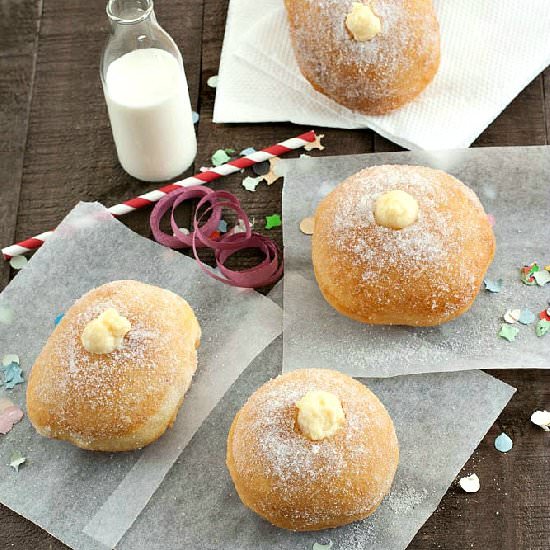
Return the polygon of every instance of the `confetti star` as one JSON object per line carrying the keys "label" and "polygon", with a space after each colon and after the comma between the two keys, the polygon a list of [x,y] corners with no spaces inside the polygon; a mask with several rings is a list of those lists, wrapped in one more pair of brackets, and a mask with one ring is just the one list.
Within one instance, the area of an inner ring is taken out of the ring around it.
{"label": "confetti star", "polygon": [[11,467],[17,472],[19,471],[19,467],[26,462],[26,458],[18,451],[14,451],[10,457],[9,467],[10,466]]}
{"label": "confetti star", "polygon": [[534,274],[538,272],[540,268],[536,262],[531,263],[533,264],[523,266],[520,270],[520,274],[522,282],[527,285],[531,286],[536,284],[536,280]]}
{"label": "confetti star", "polygon": [[17,423],[23,418],[24,414],[20,408],[7,398],[0,398],[0,434],[6,435],[13,427]]}
{"label": "confetti star", "polygon": [[493,293],[498,293],[502,290],[503,284],[503,280],[499,279],[495,281],[489,279],[485,279],[484,281],[485,287],[486,290]]}
{"label": "confetti star", "polygon": [[321,140],[326,136],[323,134],[316,135],[318,134],[315,135],[315,139],[313,142],[307,143],[304,147],[305,151],[310,151],[316,149],[321,150],[321,151],[325,149],[324,145],[321,144]]}
{"label": "confetti star", "polygon": [[545,270],[538,270],[540,271],[534,273],[533,276],[535,281],[539,286],[543,286],[550,282],[550,272]]}
{"label": "confetti star", "polygon": [[546,319],[542,319],[537,322],[537,323],[535,327],[535,332],[538,337],[542,337],[546,335],[550,330],[550,321],[544,320]]}
{"label": "confetti star", "polygon": [[254,192],[255,192],[257,187],[262,179],[261,175],[255,178],[248,176],[242,181],[243,188],[244,187],[247,191]]}
{"label": "confetti star", "polygon": [[507,324],[502,324],[498,336],[499,336],[505,339],[509,342],[513,342],[519,332],[519,329],[511,325]]}
{"label": "confetti star", "polygon": [[271,185],[283,176],[277,174],[276,169],[276,165],[280,160],[277,156],[269,159],[270,168],[269,172],[261,178],[266,182],[269,187]]}
{"label": "confetti star", "polygon": [[519,322],[524,325],[527,325],[531,324],[535,321],[536,317],[534,313],[527,309],[523,309],[518,319]]}
{"label": "confetti star", "polygon": [[282,221],[280,215],[278,214],[272,214],[274,215],[267,216],[266,219],[266,224],[265,228],[268,229],[279,227],[282,225]]}
{"label": "confetti star", "polygon": [[506,322],[510,324],[513,324],[519,321],[521,314],[521,310],[518,309],[510,310],[511,309],[507,310],[503,317]]}
{"label": "confetti star", "polygon": [[224,149],[219,149],[212,155],[211,160],[213,166],[219,166],[227,162],[232,159],[231,158]]}
{"label": "confetti star", "polygon": [[4,375],[4,387],[7,389],[14,389],[15,385],[20,384],[24,382],[22,375],[22,370],[17,362],[13,362],[8,365],[2,367]]}

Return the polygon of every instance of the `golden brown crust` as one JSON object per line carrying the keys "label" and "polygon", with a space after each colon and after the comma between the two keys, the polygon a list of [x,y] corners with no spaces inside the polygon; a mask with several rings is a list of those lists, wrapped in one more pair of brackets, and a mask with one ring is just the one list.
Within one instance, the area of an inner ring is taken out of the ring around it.
{"label": "golden brown crust", "polygon": [[381,115],[398,108],[415,99],[433,79],[439,67],[440,57],[439,26],[431,0],[374,0],[366,2],[381,19],[382,27],[380,34],[366,42],[359,42],[352,37],[345,25],[346,16],[351,10],[352,0],[285,0],[294,51],[301,72],[316,90],[352,110],[371,115]]}
{"label": "golden brown crust", "polygon": [[[461,315],[471,307],[478,293],[484,276],[494,256],[495,240],[491,226],[480,202],[471,189],[444,172],[425,167],[397,165],[369,167],[344,181],[319,204],[315,216],[315,228],[312,240],[312,259],[319,288],[327,301],[342,314],[365,323],[422,326],[438,325]],[[396,230],[377,225],[373,214],[376,197],[395,189],[405,190],[419,202],[419,221],[404,229]]]}
{"label": "golden brown crust", "polygon": [[[399,459],[399,449],[392,421],[384,407],[374,394],[362,384],[341,373],[322,369],[306,369],[285,374],[265,384],[254,393],[235,417],[229,433],[227,445],[227,465],[239,496],[245,505],[275,525],[286,529],[302,531],[331,528],[365,518],[375,510],[390,489]],[[296,422],[297,410],[295,404],[306,392],[319,389],[327,391],[339,397],[346,416],[346,425],[332,436],[320,441],[311,441],[301,434]]]}
{"label": "golden brown crust", "polygon": [[[32,368],[27,389],[27,405],[29,418],[39,433],[48,437],[66,440],[85,449],[107,451],[122,451],[140,448],[157,439],[173,423],[196,368],[196,349],[200,343],[200,327],[192,310],[185,300],[170,291],[135,281],[116,281],[101,286],[80,298],[67,312],[48,340]],[[121,348],[109,354],[99,355],[89,353],[82,345],[80,338],[85,325],[111,306],[130,321],[132,328],[125,337]]]}

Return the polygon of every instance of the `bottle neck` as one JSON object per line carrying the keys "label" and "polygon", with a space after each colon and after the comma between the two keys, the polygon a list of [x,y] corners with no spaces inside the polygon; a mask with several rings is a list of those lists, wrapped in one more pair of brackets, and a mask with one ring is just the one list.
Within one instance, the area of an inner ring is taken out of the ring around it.
{"label": "bottle neck", "polygon": [[142,26],[155,19],[153,1],[151,0],[109,0],[106,11],[114,31],[121,26]]}

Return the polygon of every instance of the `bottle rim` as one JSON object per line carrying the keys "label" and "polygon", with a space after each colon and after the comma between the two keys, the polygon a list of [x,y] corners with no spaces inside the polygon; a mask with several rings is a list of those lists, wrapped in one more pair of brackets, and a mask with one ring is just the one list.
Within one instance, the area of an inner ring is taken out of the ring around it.
{"label": "bottle rim", "polygon": [[107,15],[111,21],[117,23],[130,25],[139,23],[145,20],[150,16],[154,9],[153,0],[144,0],[147,4],[146,9],[142,11],[135,17],[124,17],[117,13],[116,5],[122,0],[109,0],[106,7],[106,11]]}

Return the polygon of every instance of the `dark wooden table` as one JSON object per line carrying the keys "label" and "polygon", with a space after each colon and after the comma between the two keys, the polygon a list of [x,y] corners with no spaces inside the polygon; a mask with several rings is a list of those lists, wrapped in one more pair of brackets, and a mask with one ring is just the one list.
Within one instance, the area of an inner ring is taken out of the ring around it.
{"label": "dark wooden table", "polygon": [[[2,0],[0,43],[0,243],[4,245],[55,226],[78,200],[98,200],[107,206],[150,189],[152,185],[133,180],[118,166],[99,78],[99,59],[108,28],[104,0]],[[548,550],[550,546],[550,436],[529,423],[530,414],[538,408],[550,408],[550,371],[519,370],[490,372],[518,389],[517,393],[466,465],[465,471],[477,471],[483,487],[476,495],[467,495],[453,484],[434,514],[415,537],[410,549],[451,549]],[[217,148],[263,147],[308,129],[285,124],[239,125],[212,125],[215,91],[207,86],[207,79],[217,73],[223,37],[228,0],[159,0],[156,10],[159,21],[173,37],[183,52],[193,106],[201,116],[198,126],[199,153],[194,167],[208,165],[210,156]],[[474,146],[548,145],[550,130],[550,69],[535,79],[482,135]],[[61,549],[66,547],[33,524],[0,505],[0,548],[23,550]],[[399,149],[371,131],[344,131],[325,129],[325,154],[361,153]],[[250,216],[260,217],[281,211],[280,183],[252,194],[241,189],[239,176],[225,179],[222,186],[241,197]],[[515,448],[506,455],[499,454],[492,445],[500,430],[511,435]],[[130,227],[144,235],[149,235],[147,211],[124,218]],[[6,265],[0,265],[0,290],[13,275]],[[280,240],[280,230],[269,233]]]}

